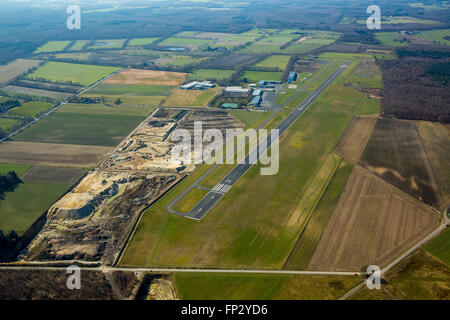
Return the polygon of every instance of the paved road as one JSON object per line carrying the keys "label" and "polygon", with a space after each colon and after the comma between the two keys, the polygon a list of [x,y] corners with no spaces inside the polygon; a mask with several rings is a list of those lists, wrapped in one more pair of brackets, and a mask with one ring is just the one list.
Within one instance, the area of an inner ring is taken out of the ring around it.
{"label": "paved road", "polygon": [[67,99],[63,102],[62,102],[39,117],[28,123],[19,129],[11,133],[7,136],[3,138],[0,139],[0,143],[1,143],[10,139],[32,125],[46,117],[50,114],[61,108],[66,104],[72,99],[75,97],[78,97],[82,95],[89,90],[93,88],[110,78],[128,68],[125,68],[113,73],[100,80],[93,84],[88,87],[84,88],[83,90]]}
{"label": "paved road", "polygon": [[[261,142],[259,146],[250,152],[246,158],[244,163],[236,165],[228,175],[224,178],[201,200],[197,204],[189,213],[185,214],[186,217],[197,220],[201,220],[224,196],[233,186],[253,165],[249,160],[252,159],[258,159],[258,153],[262,154],[272,146],[271,136],[268,136],[268,138]],[[348,66],[350,62],[346,62],[318,88],[297,108],[285,118],[281,124],[276,128],[280,130],[278,135],[282,136],[289,128],[334,81]]]}

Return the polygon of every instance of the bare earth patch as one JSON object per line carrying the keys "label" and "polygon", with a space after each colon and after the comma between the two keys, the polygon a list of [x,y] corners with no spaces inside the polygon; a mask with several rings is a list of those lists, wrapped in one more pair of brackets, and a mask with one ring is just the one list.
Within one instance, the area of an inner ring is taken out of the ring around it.
{"label": "bare earth patch", "polygon": [[339,143],[336,149],[336,153],[340,155],[347,160],[353,163],[357,163],[360,159],[364,151],[366,145],[371,135],[375,125],[377,119],[373,118],[362,117],[358,117],[353,119],[350,125],[346,131],[342,139]]}
{"label": "bare earth patch", "polygon": [[123,71],[117,75],[109,79],[104,82],[106,84],[126,84],[133,85],[131,84],[140,85],[159,85],[176,86],[182,83],[185,79],[187,74],[185,73],[172,72],[160,71],[149,70],[133,69],[128,69]]}
{"label": "bare earth patch", "polygon": [[435,229],[439,224],[438,216],[426,206],[417,201],[407,198],[401,193],[360,167],[355,167],[330,221],[314,253],[308,266],[308,270],[347,271],[359,271],[372,264],[384,267],[399,255]]}

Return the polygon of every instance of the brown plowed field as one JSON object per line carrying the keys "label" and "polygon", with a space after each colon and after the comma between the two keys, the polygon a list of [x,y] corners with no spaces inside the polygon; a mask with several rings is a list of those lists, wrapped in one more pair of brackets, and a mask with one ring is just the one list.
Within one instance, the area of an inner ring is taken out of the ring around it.
{"label": "brown plowed field", "polygon": [[149,70],[133,69],[128,69],[121,72],[117,75],[109,79],[104,82],[106,84],[139,85],[159,85],[176,86],[182,83],[185,79],[187,74],[183,73],[160,71]]}
{"label": "brown plowed field", "polygon": [[353,119],[350,125],[346,131],[342,139],[339,143],[336,149],[336,153],[352,163],[358,163],[364,151],[366,145],[371,135],[377,121],[377,118],[358,117]]}
{"label": "brown plowed field", "polygon": [[330,221],[320,241],[315,250],[307,269],[312,270],[343,271],[356,271],[363,270],[369,265],[375,264],[383,267],[428,234],[439,225],[439,218],[429,208],[417,201],[405,198],[405,196],[365,170],[360,167],[355,167]]}
{"label": "brown plowed field", "polygon": [[31,142],[5,142],[0,144],[0,162],[51,165],[82,167],[86,167],[95,166],[103,156],[112,151],[113,147],[90,146],[59,144],[54,144]]}

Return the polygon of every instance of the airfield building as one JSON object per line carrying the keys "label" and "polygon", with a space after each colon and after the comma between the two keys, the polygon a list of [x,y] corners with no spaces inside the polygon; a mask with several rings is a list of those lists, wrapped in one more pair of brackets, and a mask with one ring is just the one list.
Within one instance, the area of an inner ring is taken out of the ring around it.
{"label": "airfield building", "polygon": [[216,87],[216,86],[213,82],[209,81],[204,81],[200,82],[196,81],[194,81],[180,87],[181,89],[186,90],[202,90]]}
{"label": "airfield building", "polygon": [[296,81],[298,77],[298,74],[296,72],[292,71],[289,75],[287,81],[289,83]]}

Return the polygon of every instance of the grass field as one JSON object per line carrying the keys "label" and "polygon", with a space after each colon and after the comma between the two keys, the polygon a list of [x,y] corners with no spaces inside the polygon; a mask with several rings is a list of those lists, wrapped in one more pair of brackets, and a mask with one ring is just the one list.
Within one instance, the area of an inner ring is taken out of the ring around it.
{"label": "grass field", "polygon": [[314,50],[329,44],[333,43],[337,40],[336,39],[332,39],[310,38],[312,39],[307,39],[299,43],[295,43],[280,51],[287,54],[303,54]]}
{"label": "grass field", "polygon": [[277,68],[282,71],[284,71],[290,59],[290,56],[278,55],[274,55],[267,58],[255,65],[257,67]]}
{"label": "grass field", "polygon": [[442,30],[423,31],[419,32],[421,33],[418,37],[428,41],[437,43],[443,45],[450,45],[450,41],[444,38],[450,36],[450,29],[444,29]]}
{"label": "grass field", "polygon": [[31,165],[14,164],[4,163],[0,163],[0,174],[5,174],[11,171],[13,171],[20,177],[28,170],[31,168]]}
{"label": "grass field", "polygon": [[205,171],[197,171],[172,190],[144,214],[136,232],[121,261],[122,265],[198,267],[261,268],[282,268],[297,239],[307,217],[302,217],[300,221],[291,219],[297,212],[299,202],[352,118],[352,114],[370,114],[378,112],[380,106],[366,99],[364,94],[343,85],[354,69],[354,64],[306,111],[281,140],[280,149],[281,156],[279,173],[274,176],[260,176],[260,165],[253,166],[209,213],[203,220],[197,222],[166,213],[166,206],[188,185]]}
{"label": "grass field", "polygon": [[113,77],[109,79],[104,82],[105,84],[126,85],[145,85],[149,86],[154,85],[176,86],[181,84],[185,79],[187,75],[186,73],[173,72],[161,71],[147,70],[137,69],[128,69],[124,70]]}
{"label": "grass field", "polygon": [[120,70],[120,68],[114,67],[110,67],[78,64],[55,62],[48,62],[26,77],[30,79],[41,78],[51,82],[71,82],[76,84],[80,84],[84,86],[88,86],[116,71]]}
{"label": "grass field", "polygon": [[18,59],[8,64],[0,66],[0,85],[2,85],[9,81],[14,79],[19,76],[25,73],[32,68],[38,66],[43,61],[34,60],[30,60]]}
{"label": "grass field", "polygon": [[202,189],[196,188],[194,188],[180,201],[174,206],[174,210],[179,211],[177,212],[187,213],[209,192]]}
{"label": "grass field", "polygon": [[[97,94],[84,94],[83,97],[95,99],[98,98],[103,102],[103,98],[105,99],[104,102],[106,105],[114,107],[110,110],[116,110],[118,111],[123,110],[123,106],[131,107],[131,111],[135,107],[147,107],[153,108],[155,106],[159,105],[166,95],[139,95],[127,94],[124,90],[124,94],[108,94],[106,95],[101,93]],[[118,98],[123,103],[119,106],[115,106]],[[169,94],[168,90],[160,93],[163,94]],[[143,110],[140,108],[138,108],[134,110]]]}
{"label": "grass field", "polygon": [[0,229],[6,232],[13,230],[20,234],[24,232],[68,189],[69,185],[65,184],[30,182],[26,182],[26,183],[19,185],[15,191],[10,193],[6,193],[5,200],[0,200]]}
{"label": "grass field", "polygon": [[151,44],[157,40],[159,38],[137,38],[133,39],[128,42],[128,46],[142,46]]}
{"label": "grass field", "polygon": [[282,80],[283,72],[270,72],[250,71],[245,71],[244,75],[241,78],[246,79],[251,82],[257,82],[261,80],[280,81]]}
{"label": "grass field", "polygon": [[386,281],[381,290],[370,290],[365,288],[354,296],[352,299],[359,300],[448,300],[450,289],[449,281],[450,267],[422,250],[419,250],[401,262],[387,273],[383,277]]}
{"label": "grass field", "polygon": [[23,117],[35,117],[35,116],[44,112],[50,109],[54,106],[54,104],[46,102],[36,101],[33,101],[25,103],[24,104],[18,107],[14,108],[6,114],[11,115]]}
{"label": "grass field", "polygon": [[51,41],[38,48],[34,53],[40,53],[55,52],[62,51],[72,42],[70,41]]}
{"label": "grass field", "polygon": [[[438,21],[422,19],[417,18],[409,16],[394,16],[392,17],[382,17],[381,25],[382,24],[408,24],[412,23],[417,24],[435,24],[439,23]],[[368,22],[365,20],[357,20],[358,24],[365,24]]]}
{"label": "grass field", "polygon": [[306,268],[313,254],[317,244],[324,232],[329,222],[350,175],[353,169],[353,165],[345,161],[342,161],[337,169],[319,201],[310,220],[307,225],[304,232],[298,240],[285,265],[284,269],[289,269],[300,270]]}
{"label": "grass field", "polygon": [[14,140],[17,141],[40,142],[62,144],[91,145],[102,146],[115,146],[146,118],[139,116],[116,115],[94,114],[60,112],[55,112],[38,122],[16,136]]}
{"label": "grass field", "polygon": [[58,110],[59,113],[65,113],[88,114],[93,114],[116,115],[141,116],[149,116],[151,112],[155,110],[155,106],[129,105],[122,104],[118,105],[112,104],[113,105],[93,104],[67,104]]}
{"label": "grass field", "polygon": [[255,124],[259,124],[260,120],[265,119],[272,114],[269,112],[255,112],[243,110],[231,110],[227,112],[246,126],[244,127],[255,127]]}
{"label": "grass field", "polygon": [[6,131],[15,125],[21,121],[16,119],[0,118],[0,128]]}
{"label": "grass field", "polygon": [[188,76],[189,79],[196,80],[209,80],[207,79],[216,80],[221,80],[230,78],[236,71],[235,70],[231,70],[209,69],[195,69],[193,73]]}
{"label": "grass field", "polygon": [[439,236],[432,241],[426,246],[426,250],[441,260],[449,265],[450,265],[450,230],[446,228],[446,230],[442,232]]}
{"label": "grass field", "polygon": [[118,49],[122,48],[126,40],[124,39],[116,39],[112,40],[99,40],[95,41],[92,45],[87,48],[89,49]]}
{"label": "grass field", "polygon": [[207,106],[210,101],[218,94],[222,91],[218,87],[206,90],[175,90],[165,101],[163,105],[168,106],[173,106],[196,107],[202,107]]}
{"label": "grass field", "polygon": [[22,95],[26,95],[30,97],[46,97],[61,101],[70,97],[74,95],[71,93],[62,92],[54,91],[39,89],[25,87],[9,85],[0,89],[7,93],[11,96]]}
{"label": "grass field", "polygon": [[259,275],[233,274],[235,275],[223,274],[194,274],[178,273],[174,276],[177,293],[180,299],[185,300],[298,300],[325,299],[337,299],[352,287],[356,285],[361,279],[354,277],[312,276],[286,275],[269,275],[265,274]]}
{"label": "grass field", "polygon": [[174,86],[160,85],[149,85],[127,84],[110,84],[103,83],[86,92],[89,95],[117,95],[140,96],[165,96],[169,94],[174,88]]}
{"label": "grass field", "polygon": [[72,46],[68,48],[68,51],[78,51],[83,49],[90,41],[88,40],[77,40]]}
{"label": "grass field", "polygon": [[165,46],[186,47],[191,49],[194,50],[202,46],[213,43],[213,41],[209,40],[202,39],[186,38],[180,38],[170,37],[172,38],[168,38],[163,41],[159,43],[159,46]]}
{"label": "grass field", "polygon": [[401,41],[402,37],[397,33],[399,32],[383,32],[381,33],[375,33],[375,37],[385,46],[399,47],[400,46],[406,46],[409,44],[405,41]]}

